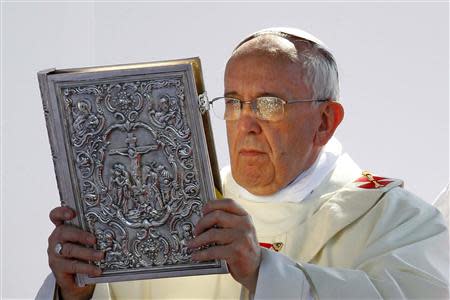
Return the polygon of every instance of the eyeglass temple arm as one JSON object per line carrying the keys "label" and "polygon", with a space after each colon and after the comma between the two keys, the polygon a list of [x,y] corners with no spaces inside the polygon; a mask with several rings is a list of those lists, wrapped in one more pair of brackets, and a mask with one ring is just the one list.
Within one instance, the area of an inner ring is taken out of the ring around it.
{"label": "eyeglass temple arm", "polygon": [[286,101],[286,104],[292,103],[303,102],[322,102],[331,101],[328,99],[302,99],[300,100],[292,100]]}

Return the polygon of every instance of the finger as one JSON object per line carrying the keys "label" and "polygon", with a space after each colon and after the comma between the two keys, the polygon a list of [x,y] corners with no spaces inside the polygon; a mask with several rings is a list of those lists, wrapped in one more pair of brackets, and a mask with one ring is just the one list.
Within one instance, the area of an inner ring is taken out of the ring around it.
{"label": "finger", "polygon": [[70,242],[79,243],[85,245],[93,245],[96,243],[96,239],[94,235],[88,232],[82,230],[76,227],[69,225],[61,225],[54,230],[55,234],[52,238],[50,245],[56,245],[57,242],[61,243]]}
{"label": "finger", "polygon": [[73,290],[79,288],[75,280],[74,275],[75,274],[59,273],[58,273],[54,271],[53,273],[55,277],[57,283],[59,287],[63,290]]}
{"label": "finger", "polygon": [[57,258],[54,263],[54,267],[57,273],[76,274],[84,274],[92,276],[98,276],[102,274],[102,270],[94,265],[83,262],[78,260],[72,259],[61,258]]}
{"label": "finger", "polygon": [[56,207],[50,212],[49,217],[52,223],[56,226],[62,225],[64,222],[72,219],[76,216],[75,211],[68,207]]}
{"label": "finger", "polygon": [[224,199],[209,201],[203,206],[202,211],[204,215],[206,215],[211,212],[215,210],[221,210],[234,214],[243,216],[247,215],[247,212],[238,204],[233,200],[232,199],[224,198]]}
{"label": "finger", "polygon": [[236,231],[231,229],[227,229],[211,228],[188,242],[188,247],[192,249],[200,247],[204,245],[208,245],[214,243],[220,245],[225,245],[231,243],[235,239],[236,235]]}
{"label": "finger", "polygon": [[88,296],[93,294],[89,291],[94,291],[95,285],[87,285],[83,287],[79,287],[75,280],[73,274],[67,274],[63,273],[65,274],[57,275],[55,273],[55,276],[57,283],[61,290],[62,291],[60,291],[63,297],[63,299],[71,299],[69,295],[66,294],[72,292],[76,295],[85,293],[82,291],[87,291]]}
{"label": "finger", "polygon": [[90,248],[87,248],[76,244],[70,243],[64,243],[63,246],[62,250],[62,254],[64,257],[73,258],[86,261],[98,261],[104,258],[104,252]]}
{"label": "finger", "polygon": [[226,259],[224,260],[230,259],[231,250],[231,246],[229,245],[225,245],[227,246],[215,246],[199,251],[193,253],[191,257],[194,261],[207,261],[219,259]]}
{"label": "finger", "polygon": [[221,210],[214,210],[201,218],[195,226],[194,233],[196,235],[198,235],[212,227],[216,225],[222,228],[231,228],[239,226],[242,217],[237,215],[232,214]]}

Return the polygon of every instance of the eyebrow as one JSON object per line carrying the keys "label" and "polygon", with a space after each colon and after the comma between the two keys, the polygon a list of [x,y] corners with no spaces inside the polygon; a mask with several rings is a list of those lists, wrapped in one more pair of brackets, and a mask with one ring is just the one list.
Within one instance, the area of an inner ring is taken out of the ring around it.
{"label": "eyebrow", "polygon": [[236,97],[236,98],[238,97],[238,93],[237,93],[233,91],[229,92],[224,93],[224,97]]}

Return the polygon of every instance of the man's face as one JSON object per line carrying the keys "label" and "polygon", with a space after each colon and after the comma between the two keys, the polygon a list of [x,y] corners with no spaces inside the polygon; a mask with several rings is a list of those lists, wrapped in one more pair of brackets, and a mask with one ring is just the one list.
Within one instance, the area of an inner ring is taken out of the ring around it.
{"label": "man's face", "polygon": [[[310,103],[298,103],[285,105],[285,116],[281,121],[273,122],[257,120],[249,105],[244,104],[240,119],[226,122],[232,173],[234,179],[242,186],[255,195],[270,195],[282,189],[300,173],[312,165],[320,149],[313,144],[315,134],[320,125],[320,118],[319,109]],[[305,86],[301,78],[300,67],[283,57],[269,56],[260,52],[256,52],[235,56],[228,62],[225,74],[225,95],[245,101],[252,101],[261,96],[276,96],[287,101],[298,99],[310,99],[312,95],[310,90]]]}

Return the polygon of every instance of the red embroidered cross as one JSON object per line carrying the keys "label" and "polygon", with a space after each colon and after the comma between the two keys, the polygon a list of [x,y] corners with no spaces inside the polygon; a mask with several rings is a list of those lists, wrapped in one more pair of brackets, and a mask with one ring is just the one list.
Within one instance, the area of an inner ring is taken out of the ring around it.
{"label": "red embroidered cross", "polygon": [[370,173],[366,171],[365,171],[361,174],[364,175],[353,182],[361,182],[366,183],[359,186],[358,185],[359,188],[370,189],[375,189],[383,187],[387,185],[393,181],[388,178],[374,176]]}

